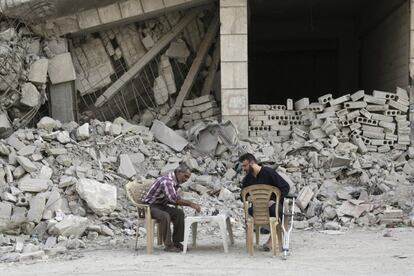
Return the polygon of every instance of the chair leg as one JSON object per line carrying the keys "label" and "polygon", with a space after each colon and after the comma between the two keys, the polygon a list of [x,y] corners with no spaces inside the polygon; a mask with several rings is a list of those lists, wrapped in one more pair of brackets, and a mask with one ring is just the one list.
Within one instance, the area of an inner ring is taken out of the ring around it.
{"label": "chair leg", "polygon": [[153,243],[154,237],[153,228],[153,224],[152,219],[148,218],[146,218],[146,222],[147,240],[147,254],[152,254],[153,250]]}
{"label": "chair leg", "polygon": [[185,224],[184,234],[183,249],[183,251],[184,255],[187,251],[189,237],[190,229],[192,225],[188,225],[190,224],[187,222]]}
{"label": "chair leg", "polygon": [[270,230],[271,234],[272,246],[273,255],[276,256],[277,254],[277,238],[278,240],[277,233],[277,229],[276,231],[277,224],[276,226],[277,222],[276,220],[270,220]]}
{"label": "chair leg", "polygon": [[196,246],[197,232],[197,228],[198,224],[199,223],[195,222],[191,225],[192,235],[192,244],[195,249]]}
{"label": "chair leg", "polygon": [[260,226],[258,225],[255,226],[256,241],[256,245],[259,245],[260,239]]}
{"label": "chair leg", "polygon": [[247,226],[247,244],[248,252],[250,256],[253,256],[253,222],[248,222],[246,226]]}
{"label": "chair leg", "polygon": [[157,232],[156,230],[157,238],[157,245],[160,246],[163,244],[163,238],[161,234],[160,228],[160,224],[158,222],[154,224],[156,224],[156,226]]}
{"label": "chair leg", "polygon": [[234,237],[231,224],[231,223],[229,216],[226,220],[227,228],[229,235],[231,245],[234,245]]}
{"label": "chair leg", "polygon": [[280,223],[279,223],[276,228],[277,232],[278,242],[279,247],[279,251],[281,252],[283,251],[282,234],[282,227]]}
{"label": "chair leg", "polygon": [[137,220],[136,233],[136,237],[135,246],[135,250],[138,250],[138,246],[139,230],[139,219]]}

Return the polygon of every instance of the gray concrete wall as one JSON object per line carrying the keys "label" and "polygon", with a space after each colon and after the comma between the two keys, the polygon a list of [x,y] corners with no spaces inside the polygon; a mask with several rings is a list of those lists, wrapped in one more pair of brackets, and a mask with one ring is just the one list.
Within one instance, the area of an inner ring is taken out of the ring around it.
{"label": "gray concrete wall", "polygon": [[237,126],[241,136],[248,137],[248,56],[247,17],[247,0],[220,0],[220,14],[221,28],[220,32],[221,54],[221,84],[222,88],[221,93],[222,120],[230,120]]}

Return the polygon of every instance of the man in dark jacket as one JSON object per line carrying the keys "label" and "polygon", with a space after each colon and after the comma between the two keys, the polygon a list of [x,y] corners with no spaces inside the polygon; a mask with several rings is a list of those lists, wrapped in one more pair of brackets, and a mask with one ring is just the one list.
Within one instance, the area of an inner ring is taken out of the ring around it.
{"label": "man in dark jacket", "polygon": [[[290,187],[288,183],[273,169],[269,167],[263,166],[259,166],[255,157],[251,153],[247,153],[240,156],[239,161],[242,165],[243,170],[245,171],[246,175],[242,181],[242,189],[252,185],[261,184],[266,184],[274,186],[280,189],[281,193],[280,203],[279,208],[279,219],[283,214],[283,204],[284,198],[288,195]],[[275,217],[275,201],[271,200],[269,203],[269,212],[270,216]],[[263,249],[267,251],[271,250],[271,237],[269,237],[268,241],[263,245]],[[250,207],[249,212],[252,216],[253,211]]]}

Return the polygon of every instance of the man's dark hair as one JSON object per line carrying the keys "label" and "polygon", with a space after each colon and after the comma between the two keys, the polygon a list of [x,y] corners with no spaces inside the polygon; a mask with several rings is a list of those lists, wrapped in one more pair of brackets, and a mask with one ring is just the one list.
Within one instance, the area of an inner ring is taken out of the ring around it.
{"label": "man's dark hair", "polygon": [[244,154],[239,157],[239,162],[242,162],[246,160],[250,162],[252,161],[256,163],[257,163],[257,161],[254,155],[250,153],[246,153]]}
{"label": "man's dark hair", "polygon": [[185,173],[187,172],[191,172],[191,171],[190,167],[185,163],[183,162],[179,164],[179,166],[173,171],[177,173],[177,172],[181,172]]}

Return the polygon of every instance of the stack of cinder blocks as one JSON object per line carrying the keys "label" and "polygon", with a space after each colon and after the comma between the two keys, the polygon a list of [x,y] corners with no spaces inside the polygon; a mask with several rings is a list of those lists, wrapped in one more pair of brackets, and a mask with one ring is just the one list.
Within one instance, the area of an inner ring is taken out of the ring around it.
{"label": "stack of cinder blocks", "polygon": [[362,90],[336,98],[329,94],[319,97],[318,102],[310,103],[308,98],[304,98],[294,103],[289,98],[286,105],[250,105],[249,118],[249,126],[250,136],[271,136],[274,140],[283,142],[289,139],[300,140],[319,140],[329,147],[335,147],[340,142],[351,142],[356,145],[362,154],[369,151],[380,152],[389,152],[392,148],[406,150],[410,143],[410,125],[408,119],[409,99],[407,91],[401,88],[397,88],[395,93],[375,90],[372,95],[368,95]]}
{"label": "stack of cinder blocks", "polygon": [[179,126],[188,129],[197,123],[203,120],[219,120],[220,110],[215,100],[213,95],[206,95],[190,100],[184,101],[182,111],[182,117],[179,122]]}

